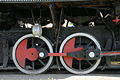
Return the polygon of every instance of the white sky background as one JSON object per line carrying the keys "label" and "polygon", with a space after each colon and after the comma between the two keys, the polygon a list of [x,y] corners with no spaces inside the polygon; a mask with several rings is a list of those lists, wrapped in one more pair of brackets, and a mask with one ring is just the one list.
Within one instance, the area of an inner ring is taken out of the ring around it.
{"label": "white sky background", "polygon": [[[44,27],[49,28],[50,28],[54,25],[51,23],[48,24],[44,26],[41,27],[46,28]],[[31,28],[33,26],[31,24],[27,23],[25,23],[26,29],[27,28]],[[68,27],[73,27],[74,26],[70,21],[68,24]],[[66,27],[67,23],[67,20],[65,20],[65,23],[61,26]],[[23,21],[19,21],[18,23],[19,23],[22,28],[23,26],[21,25],[25,24],[21,22]]]}

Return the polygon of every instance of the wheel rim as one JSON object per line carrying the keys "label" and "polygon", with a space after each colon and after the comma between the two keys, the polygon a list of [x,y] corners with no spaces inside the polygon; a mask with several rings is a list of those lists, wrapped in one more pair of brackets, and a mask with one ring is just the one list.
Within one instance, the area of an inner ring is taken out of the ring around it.
{"label": "wheel rim", "polygon": [[[79,58],[67,57],[69,56],[63,57],[61,55],[60,60],[61,62],[64,67],[70,72],[76,74],[86,74],[91,72],[96,69],[99,64],[101,60],[101,58],[97,60],[92,60],[89,62],[86,60],[81,59],[83,58]],[[92,36],[88,34],[84,33],[75,33],[71,35],[66,38],[62,43],[60,47],[59,53],[60,51],[60,53],[65,52],[71,52],[76,51],[82,49],[80,46],[82,46],[83,44],[82,42],[81,45],[78,44],[79,40],[78,42],[77,38],[79,39],[81,39],[77,37],[85,37],[85,38],[90,40],[94,42],[88,46],[90,46],[90,47],[94,45],[94,47],[95,45],[97,49],[98,48],[101,52],[101,48],[99,42]],[[84,46],[86,46],[85,41],[87,40],[82,39],[84,40]],[[86,63],[90,65],[86,66],[85,65],[87,64]]]}
{"label": "wheel rim", "polygon": [[19,39],[15,44],[13,48],[13,50],[12,54],[13,60],[17,68],[24,73],[29,74],[38,74],[43,72],[47,70],[50,66],[53,60],[53,57],[47,57],[43,59],[39,57],[39,49],[42,48],[46,49],[48,52],[53,53],[53,50],[51,45],[49,41],[44,37],[43,36],[35,38],[32,34],[28,34],[24,36]]}

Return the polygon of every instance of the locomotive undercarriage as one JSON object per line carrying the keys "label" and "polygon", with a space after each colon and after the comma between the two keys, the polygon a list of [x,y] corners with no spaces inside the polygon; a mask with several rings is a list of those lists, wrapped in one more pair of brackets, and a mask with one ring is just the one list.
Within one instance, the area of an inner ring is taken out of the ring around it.
{"label": "locomotive undercarriage", "polygon": [[[70,72],[76,74],[87,74],[100,67],[102,70],[106,68],[119,68],[120,66],[120,57],[119,59],[120,51],[120,39],[119,35],[120,33],[119,22],[120,22],[119,18],[120,12],[119,1],[117,2],[110,0],[112,1],[103,1],[100,3],[98,2],[92,3],[88,1],[85,5],[84,1],[80,3],[78,2],[68,2],[68,4],[64,2],[44,3],[27,3],[23,4],[19,3],[20,4],[14,3],[0,3],[0,39],[1,37],[0,44],[0,52],[1,50],[0,57],[0,69],[12,69],[17,68],[24,73],[29,74],[35,74],[42,73],[48,69],[51,65],[57,65],[57,66],[59,70],[62,65]],[[46,25],[50,23],[54,24],[50,27],[46,27]],[[67,21],[66,26],[63,26],[64,22]],[[69,26],[69,22],[72,23],[72,26]],[[92,5],[95,4],[97,5]]]}

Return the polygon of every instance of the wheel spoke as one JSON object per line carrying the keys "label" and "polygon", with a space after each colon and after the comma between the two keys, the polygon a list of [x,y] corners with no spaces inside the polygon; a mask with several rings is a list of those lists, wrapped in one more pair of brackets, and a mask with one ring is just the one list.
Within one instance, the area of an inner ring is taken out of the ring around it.
{"label": "wheel spoke", "polygon": [[35,70],[35,63],[36,62],[32,61],[32,70]]}
{"label": "wheel spoke", "polygon": [[44,66],[45,66],[45,64],[42,60],[38,59],[39,62]]}
{"label": "wheel spoke", "polygon": [[94,66],[93,65],[90,61],[86,60],[86,61],[90,66]]}
{"label": "wheel spoke", "polygon": [[43,41],[40,46],[39,47],[39,48],[43,46],[45,43]]}
{"label": "wheel spoke", "polygon": [[79,39],[79,46],[81,46],[81,41],[82,41],[80,36]]}
{"label": "wheel spoke", "polygon": [[34,43],[34,39],[32,37],[32,47],[35,47]]}
{"label": "wheel spoke", "polygon": [[93,42],[94,41],[90,41],[87,45],[88,48]]}
{"label": "wheel spoke", "polygon": [[79,70],[81,70],[81,60],[79,60]]}

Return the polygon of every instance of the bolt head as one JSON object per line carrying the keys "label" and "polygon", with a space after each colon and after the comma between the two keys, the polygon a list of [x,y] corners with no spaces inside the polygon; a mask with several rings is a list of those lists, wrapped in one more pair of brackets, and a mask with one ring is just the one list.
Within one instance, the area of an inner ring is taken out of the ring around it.
{"label": "bolt head", "polygon": [[44,57],[46,55],[42,52],[40,52],[39,55],[39,57]]}
{"label": "bolt head", "polygon": [[95,53],[94,52],[90,52],[89,54],[89,58],[90,56],[91,58],[95,57]]}

